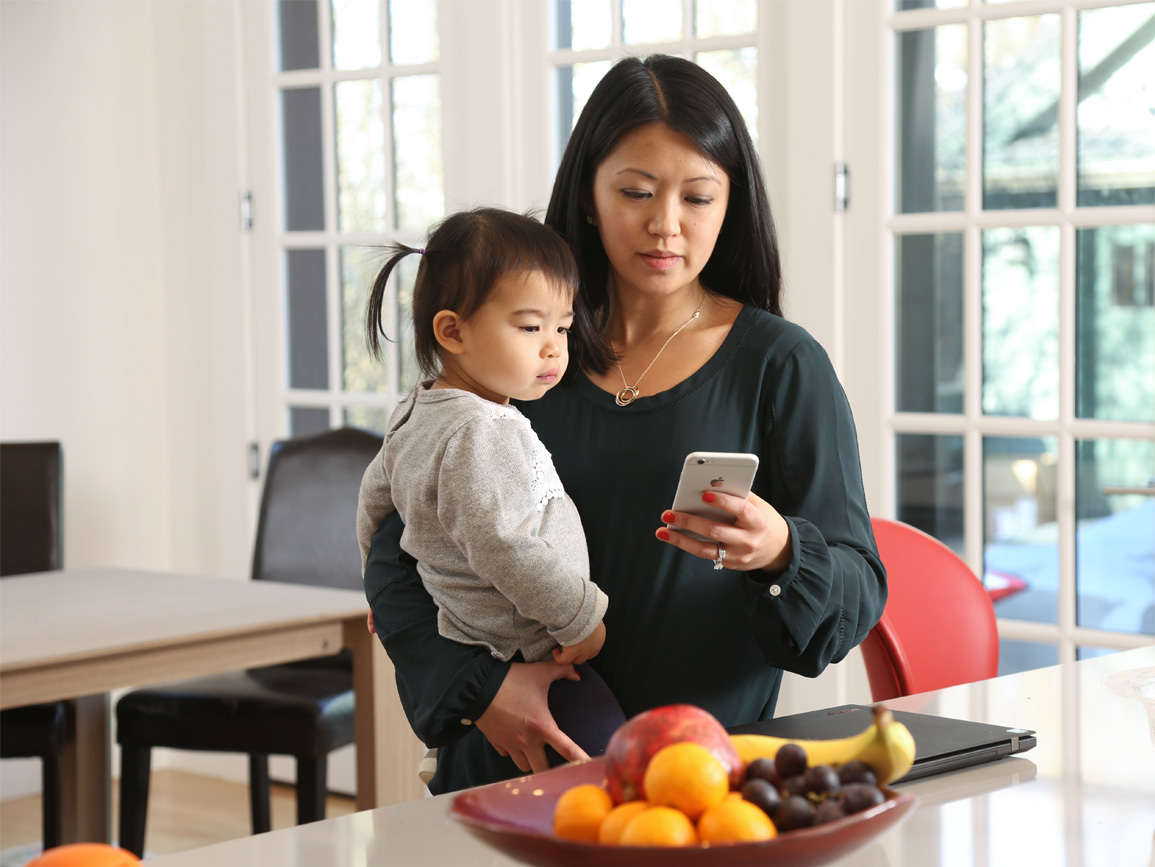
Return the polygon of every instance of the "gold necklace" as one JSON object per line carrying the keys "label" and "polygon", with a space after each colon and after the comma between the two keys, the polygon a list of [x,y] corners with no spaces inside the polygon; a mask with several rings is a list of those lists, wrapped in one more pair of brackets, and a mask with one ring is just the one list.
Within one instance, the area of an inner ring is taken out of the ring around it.
{"label": "gold necklace", "polygon": [[[632,386],[628,384],[619,360],[617,364],[623,383],[623,388],[616,393],[615,400],[618,406],[626,407],[637,399],[640,393],[639,387],[641,381],[653,366],[664,350],[674,338],[692,322],[699,317],[706,296],[704,293],[702,299],[693,314],[668,338],[650,363]],[[615,347],[611,338],[610,343],[612,351],[617,355]]]}

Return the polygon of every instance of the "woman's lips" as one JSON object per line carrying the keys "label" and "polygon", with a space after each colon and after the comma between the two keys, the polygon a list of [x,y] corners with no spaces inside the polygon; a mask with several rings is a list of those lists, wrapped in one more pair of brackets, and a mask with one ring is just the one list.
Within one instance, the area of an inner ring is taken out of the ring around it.
{"label": "woman's lips", "polygon": [[674,267],[681,261],[681,257],[671,253],[651,252],[639,254],[643,261],[650,267],[660,271],[668,270]]}

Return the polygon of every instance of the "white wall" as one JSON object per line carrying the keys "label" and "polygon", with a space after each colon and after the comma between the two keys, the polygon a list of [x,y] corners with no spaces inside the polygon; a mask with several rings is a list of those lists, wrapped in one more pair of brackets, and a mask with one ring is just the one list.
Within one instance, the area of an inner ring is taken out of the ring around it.
{"label": "white wall", "polygon": [[[72,567],[103,565],[164,569],[243,578],[248,570],[254,490],[246,475],[245,451],[251,428],[242,236],[238,230],[237,198],[240,185],[234,3],[190,0],[3,0],[0,4],[0,440],[59,439],[65,454],[65,564]],[[1,796],[10,798],[21,790],[5,761]]]}

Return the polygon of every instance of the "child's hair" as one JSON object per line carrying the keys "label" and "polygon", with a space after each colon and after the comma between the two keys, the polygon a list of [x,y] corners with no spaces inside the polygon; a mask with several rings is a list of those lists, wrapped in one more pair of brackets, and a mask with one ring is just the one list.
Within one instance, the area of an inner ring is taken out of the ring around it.
{"label": "child's hair", "polygon": [[[423,250],[397,243],[385,248],[391,254],[375,278],[367,306],[365,324],[367,345],[374,358],[381,359],[382,311],[388,279],[400,260],[411,253],[422,254],[414,287],[412,307],[416,359],[423,375],[436,378],[441,368],[441,356],[432,325],[435,314],[448,308],[468,320],[487,300],[496,282],[505,274],[539,272],[572,297],[577,292],[579,277],[577,264],[563,236],[531,217],[500,209],[486,207],[452,214],[432,229]],[[575,307],[575,321],[569,332],[570,365],[567,373],[585,366],[590,355],[600,359],[607,351],[602,337],[590,327],[589,315]]]}

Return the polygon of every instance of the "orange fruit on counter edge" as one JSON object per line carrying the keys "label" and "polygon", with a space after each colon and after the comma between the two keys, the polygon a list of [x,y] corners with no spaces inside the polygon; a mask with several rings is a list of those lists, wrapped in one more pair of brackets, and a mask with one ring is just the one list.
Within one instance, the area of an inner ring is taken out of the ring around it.
{"label": "orange fruit on counter edge", "polygon": [[613,802],[608,792],[601,786],[594,784],[582,784],[569,789],[562,794],[555,807],[553,825],[555,835],[566,839],[590,842],[597,842],[600,827],[613,808]]}
{"label": "orange fruit on counter edge", "polygon": [[137,856],[127,850],[102,843],[75,843],[60,846],[47,850],[29,863],[26,867],[130,867],[141,863]]}
{"label": "orange fruit on counter edge", "polygon": [[761,808],[740,798],[734,799],[728,797],[705,811],[698,821],[697,828],[701,843],[718,844],[765,841],[777,837],[777,831],[772,821]]}
{"label": "orange fruit on counter edge", "polygon": [[665,746],[653,756],[645,772],[644,783],[646,798],[651,804],[678,808],[691,820],[696,821],[706,809],[722,801],[730,791],[729,775],[726,768],[711,751],[695,742],[685,741]]}
{"label": "orange fruit on counter edge", "polygon": [[616,805],[601,824],[598,834],[598,842],[604,844],[618,844],[626,824],[637,815],[651,806],[645,801],[635,800]]}
{"label": "orange fruit on counter edge", "polygon": [[631,819],[622,831],[619,842],[624,846],[693,846],[699,843],[697,832],[693,824],[683,812],[672,807],[658,806],[650,806]]}

